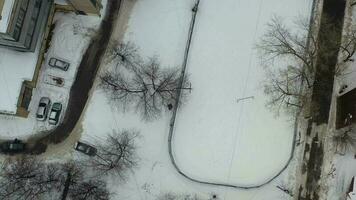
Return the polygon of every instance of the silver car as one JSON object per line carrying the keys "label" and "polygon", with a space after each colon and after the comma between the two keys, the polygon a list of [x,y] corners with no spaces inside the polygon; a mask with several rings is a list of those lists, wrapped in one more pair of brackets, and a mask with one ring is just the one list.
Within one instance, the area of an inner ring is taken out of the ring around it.
{"label": "silver car", "polygon": [[51,103],[50,99],[47,97],[42,97],[39,102],[39,104],[36,115],[37,120],[42,121],[46,120],[48,111]]}
{"label": "silver car", "polygon": [[67,62],[61,59],[55,58],[56,57],[51,57],[48,63],[51,67],[59,68],[60,69],[64,71],[67,71],[69,67],[70,63]]}

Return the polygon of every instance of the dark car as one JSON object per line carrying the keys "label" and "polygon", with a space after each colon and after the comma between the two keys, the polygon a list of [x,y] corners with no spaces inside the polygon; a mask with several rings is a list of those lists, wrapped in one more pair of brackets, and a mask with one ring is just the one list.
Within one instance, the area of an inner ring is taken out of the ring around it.
{"label": "dark car", "polygon": [[48,64],[52,67],[58,68],[64,71],[67,71],[70,65],[71,64],[61,59],[52,57],[49,61]]}
{"label": "dark car", "polygon": [[76,150],[90,156],[95,156],[97,151],[97,149],[96,148],[89,145],[81,142],[77,142],[74,147],[75,149]]}
{"label": "dark car", "polygon": [[49,124],[54,125],[56,125],[58,123],[59,119],[62,109],[62,104],[58,102],[54,103],[53,103],[49,116],[49,121],[48,119]]}
{"label": "dark car", "polygon": [[16,153],[23,152],[25,149],[25,143],[24,143],[17,139],[16,139],[12,141],[8,141],[1,144],[1,150],[6,153]]}

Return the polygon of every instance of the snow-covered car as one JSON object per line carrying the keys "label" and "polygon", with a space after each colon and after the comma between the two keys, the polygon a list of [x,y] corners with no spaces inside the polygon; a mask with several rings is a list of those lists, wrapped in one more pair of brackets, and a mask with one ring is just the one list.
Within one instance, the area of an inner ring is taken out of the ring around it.
{"label": "snow-covered car", "polygon": [[45,75],[44,82],[47,84],[56,86],[61,87],[65,86],[64,85],[64,79],[60,77],[49,75],[47,75],[46,77]]}
{"label": "snow-covered car", "polygon": [[23,152],[25,149],[25,144],[19,140],[17,139],[16,139],[12,141],[8,141],[1,144],[1,151],[7,153],[16,153]]}
{"label": "snow-covered car", "polygon": [[74,147],[75,149],[76,150],[90,156],[95,156],[97,151],[97,149],[96,148],[82,142],[80,142],[78,141],[75,145]]}
{"label": "snow-covered car", "polygon": [[49,121],[48,119],[49,124],[53,125],[57,125],[62,109],[62,104],[58,102],[54,103],[53,103],[49,116]]}
{"label": "snow-covered car", "polygon": [[49,66],[53,67],[58,68],[64,71],[67,71],[70,65],[71,64],[67,62],[62,59],[57,58],[53,57],[51,57],[48,63],[49,65]]}
{"label": "snow-covered car", "polygon": [[39,104],[36,115],[37,120],[42,121],[44,121],[46,119],[47,115],[51,102],[49,98],[47,97],[42,97],[39,102]]}

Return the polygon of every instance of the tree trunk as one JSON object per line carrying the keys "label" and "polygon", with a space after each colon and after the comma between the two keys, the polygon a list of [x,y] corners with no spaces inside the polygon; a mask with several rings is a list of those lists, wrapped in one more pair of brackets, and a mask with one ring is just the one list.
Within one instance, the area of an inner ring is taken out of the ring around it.
{"label": "tree trunk", "polygon": [[66,200],[68,193],[70,185],[71,179],[71,174],[69,171],[65,182],[65,183],[63,191],[61,200]]}

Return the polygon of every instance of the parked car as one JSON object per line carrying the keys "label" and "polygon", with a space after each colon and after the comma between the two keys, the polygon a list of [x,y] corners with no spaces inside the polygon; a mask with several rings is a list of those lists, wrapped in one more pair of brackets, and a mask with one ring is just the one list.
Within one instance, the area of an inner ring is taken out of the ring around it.
{"label": "parked car", "polygon": [[50,75],[48,75],[44,77],[44,82],[47,84],[56,86],[61,87],[65,86],[64,85],[64,79],[61,77],[54,76]]}
{"label": "parked car", "polygon": [[57,125],[62,109],[62,104],[58,102],[54,103],[53,103],[49,116],[49,121],[48,119],[49,124],[53,125]]}
{"label": "parked car", "polygon": [[76,150],[90,156],[95,156],[97,151],[97,149],[96,148],[82,142],[80,142],[78,141],[75,145],[74,147],[75,149]]}
{"label": "parked car", "polygon": [[25,143],[24,143],[17,139],[16,139],[12,141],[8,141],[1,144],[1,148],[2,152],[9,153],[19,153],[24,151],[25,149]]}
{"label": "parked car", "polygon": [[59,68],[60,69],[64,71],[67,71],[70,65],[71,64],[61,59],[53,57],[51,57],[48,63],[51,67]]}
{"label": "parked car", "polygon": [[39,102],[39,104],[36,115],[37,120],[42,121],[43,121],[47,118],[47,114],[51,103],[50,99],[47,97],[42,97]]}

